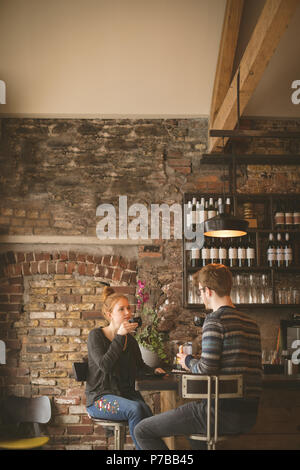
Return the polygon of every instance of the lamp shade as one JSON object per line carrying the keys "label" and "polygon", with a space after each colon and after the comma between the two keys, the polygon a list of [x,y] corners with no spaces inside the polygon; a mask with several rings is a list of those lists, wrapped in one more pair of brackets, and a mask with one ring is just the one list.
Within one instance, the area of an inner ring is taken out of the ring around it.
{"label": "lamp shade", "polygon": [[229,237],[239,237],[243,236],[247,234],[248,223],[246,220],[240,219],[230,215],[220,214],[216,216],[205,221],[204,226],[204,235],[211,237],[220,237],[224,238]]}

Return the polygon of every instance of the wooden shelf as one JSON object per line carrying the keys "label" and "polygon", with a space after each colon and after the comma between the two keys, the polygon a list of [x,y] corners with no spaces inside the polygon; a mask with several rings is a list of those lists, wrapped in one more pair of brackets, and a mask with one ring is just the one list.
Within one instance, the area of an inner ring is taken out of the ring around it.
{"label": "wooden shelf", "polygon": [[[245,272],[250,273],[271,271],[283,273],[292,273],[299,272],[300,274],[300,266],[291,266],[286,268],[284,267],[281,268],[279,267],[259,266],[256,266],[252,267],[229,267],[230,271],[235,272]],[[196,272],[202,268],[202,266],[198,266],[200,267],[187,267],[187,272],[191,273],[195,273]]]}
{"label": "wooden shelf", "polygon": [[262,165],[270,163],[280,165],[295,165],[300,164],[300,155],[296,154],[285,155],[279,154],[251,154],[235,155],[229,154],[220,153],[216,154],[203,154],[201,159],[201,163],[206,164],[230,164],[234,163],[251,165],[252,164],[260,164]]}
{"label": "wooden shelf", "polygon": [[300,132],[271,131],[250,129],[237,129],[233,130],[213,129],[209,129],[209,136],[212,137],[239,138],[237,139],[244,138],[270,138],[275,139],[273,138],[288,139],[300,139]]}
{"label": "wooden shelf", "polygon": [[[249,304],[237,304],[237,303],[233,305],[235,305],[237,309],[242,308],[252,309],[253,308],[273,308],[277,309],[284,308],[295,309],[300,310],[300,305],[298,304],[270,304],[272,303],[257,304],[253,303]],[[183,305],[183,307],[188,309],[195,310],[199,309],[203,311],[205,311],[205,309],[204,304],[188,304],[188,303]]]}

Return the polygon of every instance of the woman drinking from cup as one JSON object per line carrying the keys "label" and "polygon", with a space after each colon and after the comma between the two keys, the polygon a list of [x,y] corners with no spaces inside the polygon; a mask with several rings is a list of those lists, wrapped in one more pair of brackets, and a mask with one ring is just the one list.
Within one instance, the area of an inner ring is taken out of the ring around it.
{"label": "woman drinking from cup", "polygon": [[127,297],[117,293],[110,287],[105,287],[102,296],[103,303],[102,312],[104,316],[109,322],[108,326],[93,329],[88,335],[88,371],[86,385],[87,411],[91,417],[112,420],[127,420],[130,434],[137,449],[140,449],[135,439],[133,431],[137,423],[143,419],[152,416],[152,412],[139,392],[135,390],[135,379],[140,375],[151,372],[160,374],[164,372],[161,368],[154,369],[148,366],[143,362],[138,344],[132,334],[138,326],[137,322],[130,322],[132,316]]}

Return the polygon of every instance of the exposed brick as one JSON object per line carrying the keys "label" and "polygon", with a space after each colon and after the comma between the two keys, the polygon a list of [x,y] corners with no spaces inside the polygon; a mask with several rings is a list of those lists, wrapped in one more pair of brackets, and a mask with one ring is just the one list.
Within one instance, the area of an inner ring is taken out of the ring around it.
{"label": "exposed brick", "polygon": [[67,429],[67,433],[70,434],[82,435],[83,434],[92,434],[94,429],[94,428],[91,424],[90,426],[86,425],[81,425],[79,426],[68,426]]}
{"label": "exposed brick", "polygon": [[[103,318],[103,315],[101,311],[83,311],[82,314],[82,318],[85,320],[89,320],[99,319]],[[105,322],[106,324],[106,321]]]}
{"label": "exposed brick", "polygon": [[175,171],[180,173],[184,174],[184,175],[192,173],[191,172],[191,168],[189,167],[174,167],[176,166],[173,167]]}
{"label": "exposed brick", "polygon": [[73,336],[80,336],[80,329],[78,328],[56,328],[56,335]]}
{"label": "exposed brick", "polygon": [[65,272],[65,263],[63,262],[57,262],[56,265],[56,273],[59,274],[64,274]]}
{"label": "exposed brick", "polygon": [[121,269],[116,268],[116,270],[115,268],[113,272],[112,279],[114,281],[120,281],[122,276],[123,270]]}
{"label": "exposed brick", "polygon": [[66,272],[69,274],[71,274],[76,271],[77,266],[76,262],[68,262],[66,266]]}
{"label": "exposed brick", "polygon": [[38,262],[36,261],[32,261],[30,264],[30,270],[31,274],[37,274],[38,272]]}
{"label": "exposed brick", "polygon": [[81,275],[85,275],[86,273],[86,265],[84,263],[80,263],[78,266],[78,273]]}
{"label": "exposed brick", "polygon": [[26,348],[27,353],[35,353],[46,354],[52,351],[50,346],[44,346],[46,345],[41,346],[35,345],[27,345]]}
{"label": "exposed brick", "polygon": [[37,328],[33,329],[29,329],[29,330],[28,334],[34,336],[49,336],[54,335],[54,328]]}

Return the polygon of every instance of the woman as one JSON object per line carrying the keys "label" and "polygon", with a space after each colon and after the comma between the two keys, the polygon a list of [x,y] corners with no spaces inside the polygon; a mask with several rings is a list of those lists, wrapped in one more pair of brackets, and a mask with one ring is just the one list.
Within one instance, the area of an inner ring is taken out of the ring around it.
{"label": "woman", "polygon": [[137,328],[138,324],[128,322],[132,316],[128,300],[125,296],[117,293],[110,287],[105,287],[102,296],[103,304],[102,311],[109,324],[108,326],[93,329],[88,335],[88,371],[86,385],[87,411],[89,415],[96,418],[112,420],[128,420],[130,434],[137,449],[140,450],[134,435],[134,428],[142,419],[152,416],[152,412],[139,392],[135,390],[135,380],[137,376],[147,372],[164,373],[162,369],[158,368],[154,370],[143,362],[138,344],[131,334]]}

